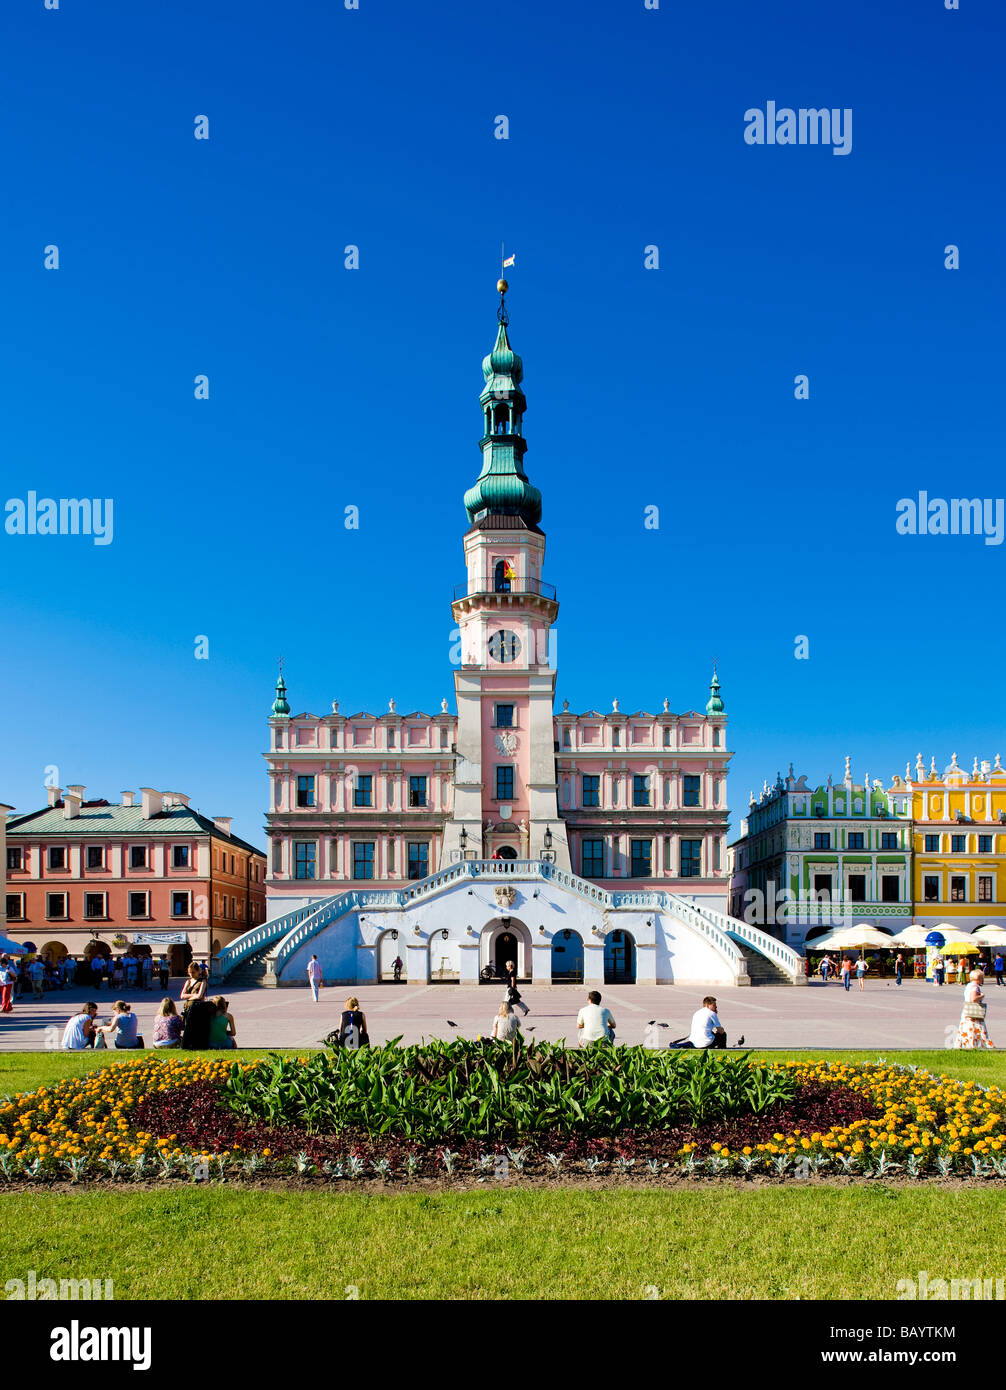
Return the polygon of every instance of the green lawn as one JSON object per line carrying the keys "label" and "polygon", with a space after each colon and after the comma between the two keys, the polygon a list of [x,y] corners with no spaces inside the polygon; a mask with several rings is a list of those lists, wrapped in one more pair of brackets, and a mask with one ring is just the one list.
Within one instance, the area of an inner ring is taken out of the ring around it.
{"label": "green lawn", "polygon": [[[228,1185],[201,1187],[174,1185],[149,1192],[123,1187],[96,1200],[94,1193],[0,1193],[0,1234],[8,1277],[114,1278],[116,1297],[199,1299],[344,1298],[354,1285],[360,1298],[742,1299],[895,1298],[898,1279],[999,1277],[1006,1273],[1006,1230],[1001,1219],[1003,1197],[997,1187],[860,1183],[757,1187],[698,1185],[664,1190],[473,1186],[453,1192],[390,1191],[386,1194],[339,1188],[255,1190]],[[0,1053],[0,1091],[23,1090],[106,1063],[107,1057]],[[937,1052],[885,1054],[964,1079],[1006,1083],[1006,1054]],[[826,1054],[856,1060],[876,1060],[876,1051]]]}

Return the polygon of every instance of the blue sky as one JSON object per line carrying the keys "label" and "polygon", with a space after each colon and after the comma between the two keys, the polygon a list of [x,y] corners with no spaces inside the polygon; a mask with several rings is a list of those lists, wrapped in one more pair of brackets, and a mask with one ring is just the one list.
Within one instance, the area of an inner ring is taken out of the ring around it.
{"label": "blue sky", "polygon": [[[451,694],[449,594],[462,575],[463,492],[478,474],[480,361],[494,339],[499,242],[514,250],[510,336],[525,362],[529,477],[543,491],[548,573],[560,592],[558,697],[576,709],[701,708],[716,656],[731,726],[734,826],[751,789],[792,762],[815,781],[844,767],[886,778],[916,756],[1006,756],[1000,717],[1002,547],[975,537],[898,536],[894,505],[904,495],[995,497],[1003,492],[1003,15],[981,0],[796,4],[512,3],[503,8],[361,0],[358,12],[336,4],[111,0],[45,12],[40,1],[7,16],[2,70],[5,213],[0,223],[5,317],[0,498],[111,496],[115,539],[0,535],[0,628],[8,678],[0,798],[25,810],[42,803],[45,768],[99,796],[142,785],[188,792],[205,813],[234,815],[236,831],[264,844],[266,720],[281,652],[294,710],[435,710]],[[777,106],[853,109],[853,151],[744,143],[744,111]],[[59,245],[60,270],[43,270],[43,247]],[[196,374],[209,374],[210,400],[193,399]],[[660,530],[643,529],[645,506],[660,506]],[[360,247],[360,270],[344,269],[345,245]],[[210,140],[193,139],[195,116],[209,116]],[[961,269],[943,268],[948,243],[960,246]],[[510,140],[493,139],[496,115],[509,116]],[[794,400],[796,374],[809,376],[810,399]],[[649,244],[660,247],[660,270],[642,268]],[[360,507],[360,530],[343,528],[348,504]],[[196,636],[209,637],[209,661],[193,658]],[[797,635],[809,638],[809,660],[793,658]]]}

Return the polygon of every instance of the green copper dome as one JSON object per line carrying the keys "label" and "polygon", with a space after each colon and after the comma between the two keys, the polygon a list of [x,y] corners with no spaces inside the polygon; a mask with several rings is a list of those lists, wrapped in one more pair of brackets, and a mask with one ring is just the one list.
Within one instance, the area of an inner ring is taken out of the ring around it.
{"label": "green copper dome", "polygon": [[720,684],[715,669],[713,675],[710,687],[711,694],[706,706],[706,713],[710,716],[718,716],[724,714],[724,705],[719,693],[720,689]]}
{"label": "green copper dome", "polygon": [[273,703],[272,712],[274,716],[289,716],[290,712],[290,707],[286,697],[286,690],[285,681],[280,673],[276,686],[276,697]]}
{"label": "green copper dome", "polygon": [[471,523],[484,514],[520,516],[529,525],[536,525],[541,518],[542,504],[540,491],[529,483],[523,467],[523,457],[527,447],[522,431],[526,400],[520,385],[523,375],[523,361],[512,349],[508,337],[506,308],[501,300],[498,331],[494,347],[481,363],[486,385],[480,396],[485,431],[480,443],[483,454],[483,466],[477,482],[465,492],[464,503]]}

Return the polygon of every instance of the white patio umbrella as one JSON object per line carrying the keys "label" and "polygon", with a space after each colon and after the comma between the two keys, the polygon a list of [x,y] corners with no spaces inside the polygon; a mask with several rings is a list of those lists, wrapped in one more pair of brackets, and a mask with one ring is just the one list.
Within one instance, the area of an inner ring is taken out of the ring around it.
{"label": "white patio umbrella", "polygon": [[911,924],[892,938],[891,945],[908,949],[921,949],[925,947],[926,943],[925,939],[931,929],[917,924]]}
{"label": "white patio umbrella", "polygon": [[1006,947],[1006,928],[991,925],[977,929],[969,938],[971,942],[980,946],[995,947]]}
{"label": "white patio umbrella", "polygon": [[821,940],[810,943],[810,949],[852,949],[885,948],[892,946],[893,939],[889,934],[880,931],[870,923],[862,923],[847,927],[839,928]]}

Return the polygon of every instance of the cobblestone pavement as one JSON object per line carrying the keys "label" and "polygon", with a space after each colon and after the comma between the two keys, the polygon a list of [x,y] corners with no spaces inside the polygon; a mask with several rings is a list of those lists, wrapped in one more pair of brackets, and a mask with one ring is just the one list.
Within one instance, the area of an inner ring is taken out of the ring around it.
{"label": "cobblestone pavement", "polygon": [[[912,980],[899,989],[892,981],[871,980],[862,992],[813,982],[804,988],[777,986],[714,989],[688,986],[606,986],[601,991],[618,1024],[617,1041],[638,1045],[646,1041],[648,1020],[669,1024],[655,1034],[663,1043],[687,1033],[691,1015],[707,992],[715,992],[731,1046],[741,1034],[753,1048],[833,1047],[942,1048],[960,1016],[961,991],[954,986],[936,987]],[[377,1043],[400,1035],[406,1044],[425,1038],[486,1035],[503,994],[499,986],[463,987],[442,984],[385,986],[326,986],[317,1005],[306,987],[271,990],[254,987],[226,990],[242,1048],[292,1047],[316,1045],[337,1023],[346,998],[354,992],[367,1016],[371,1040]],[[8,1015],[0,1015],[0,1051],[58,1048],[64,1022],[93,992],[76,989],[48,993],[41,1002],[25,995]],[[531,1013],[522,1022],[529,1036],[545,1040],[576,1039],[576,1011],[587,999],[583,986],[521,987]],[[125,992],[137,1014],[148,1045],[161,993]],[[1006,1046],[1006,1022],[999,1031],[998,1017],[1006,1018],[1006,987],[999,991],[990,981],[988,1021],[992,1040]],[[97,997],[100,1021],[107,1021],[113,995],[105,989]],[[177,1000],[181,979],[172,982],[170,993]]]}

